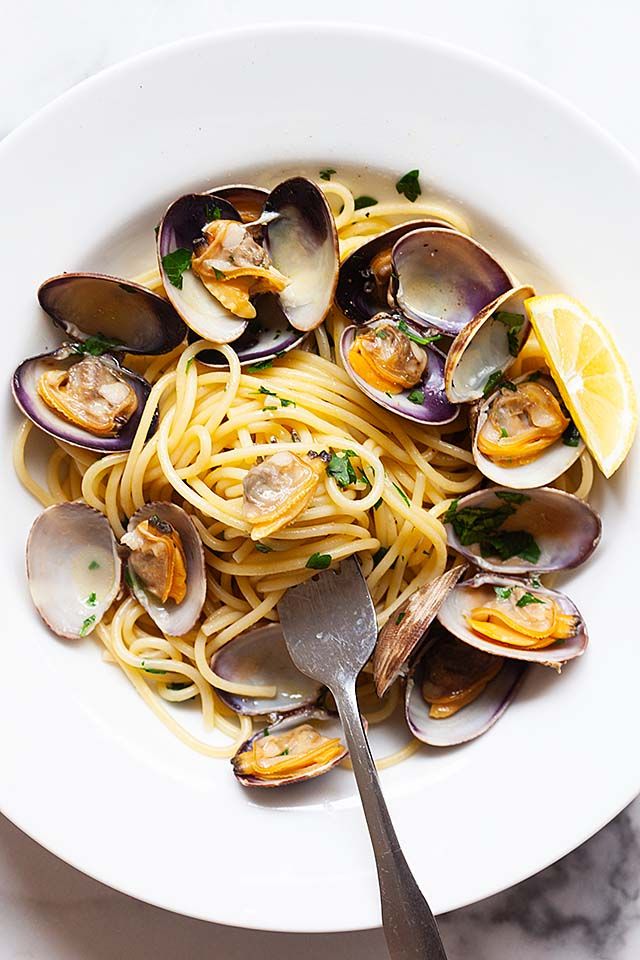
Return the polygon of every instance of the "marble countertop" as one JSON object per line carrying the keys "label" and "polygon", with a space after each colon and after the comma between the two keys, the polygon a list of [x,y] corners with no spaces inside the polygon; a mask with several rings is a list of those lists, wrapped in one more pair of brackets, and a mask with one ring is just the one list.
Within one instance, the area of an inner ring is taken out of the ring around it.
{"label": "marble countertop", "polygon": [[[313,19],[374,23],[419,32],[464,46],[520,69],[556,90],[610,130],[636,157],[640,157],[640,117],[630,95],[640,82],[637,48],[640,12],[635,0],[604,4],[591,0],[483,0],[459,0],[454,4],[421,0],[350,0],[325,0],[317,8],[287,0],[268,5],[262,0],[180,0],[111,0],[107,5],[78,0],[22,0],[4,11],[0,48],[0,138],[50,99],[106,66],[158,44],[191,35],[254,22]],[[248,956],[293,960],[304,950],[305,960],[382,960],[387,956],[380,931],[309,937],[262,933],[221,927],[177,916],[118,894],[61,862],[0,817],[0,960],[134,960],[219,957],[223,960],[243,960]],[[635,960],[640,954],[640,799],[585,845],[539,875],[499,895],[441,918],[441,929],[450,960],[536,960],[562,956],[563,960]]]}

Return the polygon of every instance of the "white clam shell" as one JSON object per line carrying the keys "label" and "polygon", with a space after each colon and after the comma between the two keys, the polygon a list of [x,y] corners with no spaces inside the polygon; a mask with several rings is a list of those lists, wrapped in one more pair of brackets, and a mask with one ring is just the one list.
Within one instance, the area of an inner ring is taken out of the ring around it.
{"label": "white clam shell", "polygon": [[100,621],[118,594],[121,583],[121,563],[118,553],[117,544],[109,523],[105,516],[81,501],[54,505],[43,511],[34,522],[28,537],[26,552],[28,582],[33,602],[41,617],[54,633],[68,639],[76,639],[89,634]]}

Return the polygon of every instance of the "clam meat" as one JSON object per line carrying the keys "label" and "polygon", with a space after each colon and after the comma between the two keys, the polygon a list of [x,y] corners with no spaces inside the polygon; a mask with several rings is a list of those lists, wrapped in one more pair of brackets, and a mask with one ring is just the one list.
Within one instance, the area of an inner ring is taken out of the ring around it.
{"label": "clam meat", "polygon": [[289,452],[284,451],[268,457],[251,468],[243,479],[243,516],[251,525],[251,539],[258,540],[267,537],[289,524],[307,507],[315,492],[320,478],[326,471],[325,458],[319,454],[308,454],[303,458]]}

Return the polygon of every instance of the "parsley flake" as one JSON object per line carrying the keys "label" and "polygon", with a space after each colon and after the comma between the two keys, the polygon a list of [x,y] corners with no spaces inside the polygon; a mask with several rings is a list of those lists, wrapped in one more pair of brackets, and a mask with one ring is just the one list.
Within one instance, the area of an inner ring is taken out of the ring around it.
{"label": "parsley flake", "polygon": [[178,248],[162,258],[162,266],[171,284],[181,290],[183,286],[183,273],[191,267],[191,251],[185,248]]}
{"label": "parsley flake", "polygon": [[412,330],[404,319],[401,319],[397,325],[399,330],[403,332],[409,339],[421,345],[427,345],[433,342],[440,340],[443,334],[438,333],[425,337],[420,336]]}
{"label": "parsley flake", "polygon": [[97,596],[95,592],[91,592],[88,596],[85,601],[86,605],[91,606],[95,606],[97,602]]}
{"label": "parsley flake", "polygon": [[353,450],[346,450],[335,453],[333,453],[326,469],[329,476],[333,477],[337,484],[342,488],[346,487],[357,482],[357,476],[349,458],[358,456]]}
{"label": "parsley flake", "polygon": [[399,485],[393,482],[393,486],[404,501],[407,506],[411,506],[410,500],[406,494]]}
{"label": "parsley flake", "polygon": [[387,547],[381,546],[372,557],[373,562],[376,567],[384,558],[388,552],[389,548]]}
{"label": "parsley flake", "polygon": [[544,604],[546,601],[535,596],[529,592],[525,592],[519,599],[516,603],[516,607],[525,607],[531,604]]}
{"label": "parsley flake", "polygon": [[[497,557],[504,561],[516,556],[532,563],[537,563],[541,553],[540,548],[530,532],[522,530],[501,530],[503,523],[517,511],[509,501],[496,508],[476,507],[468,507],[458,510],[458,500],[454,500],[443,517],[443,522],[451,524],[462,546],[479,545],[482,557]],[[519,497],[524,495],[514,494]]]}
{"label": "parsley flake", "polygon": [[496,491],[495,496],[505,502],[520,505],[530,500],[530,496],[526,494],[513,491]]}
{"label": "parsley flake", "polygon": [[96,620],[95,613],[86,618],[83,622],[79,635],[84,638],[92,629],[95,624]]}
{"label": "parsley flake", "polygon": [[395,620],[395,624],[398,625],[400,624],[406,615],[406,611],[401,611],[397,616]]}
{"label": "parsley flake", "polygon": [[146,673],[161,675],[165,675],[167,671],[163,670],[154,669],[146,666],[146,663],[143,659],[141,662],[141,667]]}
{"label": "parsley flake", "polygon": [[320,570],[328,568],[332,559],[330,554],[323,554],[316,552],[309,557],[305,565],[308,568]]}
{"label": "parsley flake", "polygon": [[410,202],[415,202],[417,198],[422,193],[419,181],[419,169],[414,169],[404,174],[395,184],[398,194],[404,195]]}
{"label": "parsley flake", "polygon": [[503,427],[501,427],[500,430],[500,437],[503,438],[508,438],[509,435],[507,430]]}
{"label": "parsley flake", "polygon": [[500,384],[503,378],[503,374],[502,370],[497,370],[488,377],[483,390],[483,396],[486,397]]}
{"label": "parsley flake", "polygon": [[92,571],[100,568],[100,564],[95,560],[92,560],[88,565],[88,569]]}
{"label": "parsley flake", "polygon": [[252,364],[247,368],[249,372],[257,372],[262,370],[267,369],[273,366],[273,358],[257,362]]}
{"label": "parsley flake", "polygon": [[360,210],[360,209],[372,206],[377,205],[378,201],[374,198],[366,195],[362,195],[354,199],[354,210]]}
{"label": "parsley flake", "polygon": [[407,398],[411,403],[418,404],[423,404],[425,399],[424,395],[424,391],[419,389],[414,389],[409,393]]}
{"label": "parsley flake", "polygon": [[575,424],[571,421],[565,430],[562,435],[562,440],[563,444],[572,447],[578,447],[581,441],[581,436]]}
{"label": "parsley flake", "polygon": [[321,180],[327,181],[331,180],[332,175],[336,174],[336,170],[332,168],[326,168],[319,171],[319,175]]}
{"label": "parsley flake", "polygon": [[273,552],[273,548],[266,544],[258,542],[255,544],[255,548],[258,552],[265,553]]}
{"label": "parsley flake", "polygon": [[515,357],[518,355],[520,347],[520,333],[525,319],[523,315],[507,311],[498,311],[493,315],[495,319],[503,324],[507,327],[507,334],[509,351],[511,355]]}
{"label": "parsley flake", "polygon": [[71,346],[74,353],[95,356],[100,356],[115,349],[121,349],[123,345],[120,340],[111,338],[106,338],[98,334],[88,337],[84,342],[74,342]]}
{"label": "parsley flake", "polygon": [[512,592],[512,588],[508,587],[501,587],[497,586],[493,588],[498,599],[506,600],[510,597]]}

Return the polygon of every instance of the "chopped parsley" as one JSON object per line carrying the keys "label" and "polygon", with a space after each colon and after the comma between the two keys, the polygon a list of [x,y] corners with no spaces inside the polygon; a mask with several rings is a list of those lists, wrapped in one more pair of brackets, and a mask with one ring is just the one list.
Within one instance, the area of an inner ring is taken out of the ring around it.
{"label": "chopped parsley", "polygon": [[321,180],[327,181],[331,181],[331,176],[337,172],[334,168],[326,168],[319,171],[319,175]]}
{"label": "chopped parsley", "polygon": [[581,435],[572,420],[561,436],[563,444],[572,447],[578,447],[581,441]]}
{"label": "chopped parsley", "polygon": [[503,523],[517,511],[509,501],[496,508],[472,507],[458,508],[459,501],[454,499],[443,518],[443,522],[451,524],[462,546],[479,545],[482,557],[497,557],[504,561],[516,556],[534,564],[539,561],[541,550],[530,532],[521,530],[501,530]]}
{"label": "chopped parsley", "polygon": [[98,334],[93,336],[88,337],[85,341],[73,343],[72,348],[75,353],[96,356],[100,356],[115,349],[122,349],[123,345],[121,340],[110,338],[106,338]]}
{"label": "chopped parsley", "polygon": [[387,547],[381,546],[372,557],[373,562],[376,567],[384,558],[388,552],[389,548]]}
{"label": "chopped parsley", "polygon": [[278,756],[288,756],[289,754],[289,749],[288,747],[284,749]]}
{"label": "chopped parsley", "polygon": [[503,378],[503,374],[502,370],[497,370],[488,377],[483,390],[483,396],[486,397],[499,385]]}
{"label": "chopped parsley", "polygon": [[213,268],[216,280],[221,281],[225,280],[225,273],[221,270],[217,268]]}
{"label": "chopped parsley", "polygon": [[167,671],[163,670],[154,669],[146,666],[146,663],[143,659],[141,662],[141,667],[146,673],[161,675],[165,675]]}
{"label": "chopped parsley", "polygon": [[374,510],[378,510],[380,506],[381,506],[383,502],[383,498],[381,497],[380,497],[373,507]]}
{"label": "chopped parsley", "polygon": [[183,273],[191,267],[191,251],[185,248],[178,248],[162,258],[162,266],[171,284],[181,290],[183,286]]}
{"label": "chopped parsley", "polygon": [[427,345],[442,338],[442,334],[438,333],[431,335],[427,337],[423,337],[417,334],[412,330],[404,319],[401,319],[398,323],[398,329],[402,331],[409,339],[421,345]]}
{"label": "chopped parsley", "polygon": [[501,427],[500,430],[500,437],[503,438],[508,438],[509,435],[507,430],[503,427]]}
{"label": "chopped parsley", "polygon": [[495,496],[505,502],[519,505],[530,500],[530,496],[526,494],[513,491],[496,491]]}
{"label": "chopped parsley", "polygon": [[493,588],[498,599],[506,600],[510,597],[512,592],[512,588],[508,587],[501,587],[497,586]]}
{"label": "chopped parsley", "polygon": [[375,333],[375,337],[379,339],[385,339],[387,338],[387,334],[385,330],[383,329],[377,329]]}
{"label": "chopped parsley", "polygon": [[516,603],[516,607],[522,608],[531,604],[544,604],[545,601],[535,596],[529,592],[525,592],[519,599]]}
{"label": "chopped parsley", "polygon": [[188,371],[194,362],[195,361],[195,357],[191,357],[187,362],[185,369],[185,371]]}
{"label": "chopped parsley", "polygon": [[393,486],[404,501],[408,507],[411,505],[410,501],[408,497],[401,487],[394,482],[393,481]]}
{"label": "chopped parsley", "polygon": [[96,620],[95,613],[86,618],[83,622],[80,632],[80,637],[85,637],[92,629],[95,624]]}
{"label": "chopped parsley", "polygon": [[371,482],[365,473],[364,469],[360,469],[359,472],[358,480],[363,482],[366,486],[371,487]]}
{"label": "chopped parsley", "polygon": [[417,198],[422,193],[419,181],[419,169],[414,169],[404,174],[395,184],[398,194],[404,195],[410,202],[415,202]]}
{"label": "chopped parsley", "polygon": [[537,370],[539,371],[534,371],[528,376],[527,381],[528,382],[535,382],[539,380],[541,376],[541,371]]}
{"label": "chopped parsley", "polygon": [[92,571],[100,568],[100,564],[95,560],[92,560],[88,565],[88,569]]}
{"label": "chopped parsley", "polygon": [[222,215],[220,207],[217,205],[212,206],[208,203],[205,210],[205,215],[208,219],[208,223],[209,222],[221,219]]}
{"label": "chopped parsley", "polygon": [[88,596],[85,601],[86,605],[91,606],[95,606],[97,602],[97,596],[95,592],[91,592]]}
{"label": "chopped parsley", "polygon": [[266,544],[258,542],[255,544],[255,548],[258,552],[265,553],[273,552],[273,548]]}
{"label": "chopped parsley", "polygon": [[260,361],[252,364],[247,368],[249,372],[257,372],[272,367],[273,363],[273,358]]}
{"label": "chopped parsley", "polygon": [[378,203],[377,199],[367,195],[363,195],[358,197],[354,201],[354,208],[356,211],[364,208],[376,205]]}
{"label": "chopped parsley", "polygon": [[398,625],[400,624],[406,615],[406,611],[401,611],[397,616],[395,620],[395,624]]}
{"label": "chopped parsley", "polygon": [[329,476],[333,477],[339,487],[344,488],[357,482],[357,475],[349,458],[358,456],[353,450],[347,450],[333,453],[326,469]]}
{"label": "chopped parsley", "polygon": [[308,568],[320,570],[328,568],[332,559],[330,554],[323,554],[316,552],[309,557],[305,565]]}
{"label": "chopped parsley", "polygon": [[523,315],[506,311],[495,311],[494,318],[506,326],[509,350],[510,354],[515,357],[517,356],[520,348],[520,333],[525,319]]}
{"label": "chopped parsley", "polygon": [[529,577],[531,584],[534,587],[541,587],[541,581],[538,575],[533,575]]}
{"label": "chopped parsley", "polygon": [[423,404],[425,399],[424,395],[424,391],[419,389],[414,389],[409,393],[407,398],[411,403],[418,404]]}
{"label": "chopped parsley", "polygon": [[266,727],[263,731],[262,735],[264,736],[262,737],[266,737],[270,735],[270,731],[268,727]]}
{"label": "chopped parsley", "polygon": [[[257,393],[260,394],[274,397],[280,401],[280,403],[283,407],[296,406],[296,402],[292,400],[281,397],[275,392],[270,390],[262,385],[261,385]],[[274,406],[272,407],[265,407],[265,409],[278,409]]]}
{"label": "chopped parsley", "polygon": [[168,689],[176,691],[185,689],[191,685],[190,683],[184,683],[175,682],[167,684]]}

